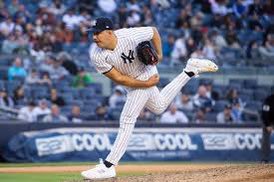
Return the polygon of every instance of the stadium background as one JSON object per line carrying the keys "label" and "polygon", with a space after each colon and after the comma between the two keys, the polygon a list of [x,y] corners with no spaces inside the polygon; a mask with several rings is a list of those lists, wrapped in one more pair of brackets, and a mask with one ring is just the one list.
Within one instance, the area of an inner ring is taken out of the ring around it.
{"label": "stadium background", "polygon": [[[199,78],[191,80],[183,89],[176,99],[172,107],[186,115],[188,121],[179,118],[178,122],[164,119],[145,110],[140,115],[135,136],[130,151],[122,160],[151,161],[260,161],[260,109],[264,98],[271,93],[274,82],[274,32],[273,28],[274,12],[273,1],[269,0],[192,0],[147,0],[143,1],[103,0],[92,1],[86,0],[77,1],[47,0],[38,1],[34,0],[0,0],[0,39],[1,43],[0,60],[0,136],[0,153],[2,161],[19,162],[74,161],[90,161],[105,156],[109,148],[100,148],[104,142],[111,142],[118,126],[118,120],[124,101],[124,90],[96,72],[93,65],[89,63],[88,50],[92,43],[91,36],[84,31],[96,17],[105,16],[111,18],[117,28],[140,26],[156,26],[162,37],[164,59],[158,66],[161,78],[159,87],[163,87],[182,70],[188,57],[204,57],[215,60],[221,69],[218,73],[201,75]],[[87,145],[78,150],[77,146],[65,145],[71,143],[75,134],[86,139]],[[58,137],[64,150],[55,151],[52,139]],[[49,142],[49,146],[41,149],[43,154],[39,158],[38,144],[40,140]],[[91,145],[96,136],[99,141],[95,147]],[[225,111],[228,121],[223,121],[222,115]],[[141,146],[142,152],[135,150]],[[144,143],[148,139],[153,143]],[[107,137],[106,141],[99,137]],[[44,106],[49,109],[41,110]]]}

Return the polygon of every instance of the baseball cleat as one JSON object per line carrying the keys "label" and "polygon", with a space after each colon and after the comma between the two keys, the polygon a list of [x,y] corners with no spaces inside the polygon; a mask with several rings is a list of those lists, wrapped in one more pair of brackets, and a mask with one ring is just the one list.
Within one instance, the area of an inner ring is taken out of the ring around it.
{"label": "baseball cleat", "polygon": [[196,76],[200,74],[198,73],[209,72],[216,72],[218,70],[218,66],[212,61],[207,59],[194,58],[190,58],[189,60],[188,58],[187,64],[184,70],[186,72],[193,72]]}
{"label": "baseball cleat", "polygon": [[100,161],[100,163],[94,168],[81,172],[81,175],[86,179],[103,179],[112,178],[116,176],[116,174],[114,166],[112,166],[109,168],[106,167],[102,161]]}

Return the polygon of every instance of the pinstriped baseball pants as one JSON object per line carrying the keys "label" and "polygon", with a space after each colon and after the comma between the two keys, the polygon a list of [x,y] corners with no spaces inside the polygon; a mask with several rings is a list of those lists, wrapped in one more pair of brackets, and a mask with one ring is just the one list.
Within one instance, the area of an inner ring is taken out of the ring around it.
{"label": "pinstriped baseball pants", "polygon": [[183,72],[176,77],[176,78],[163,88],[160,92],[156,86],[145,89],[134,89],[128,93],[126,102],[123,108],[120,118],[120,127],[116,138],[113,146],[109,154],[106,159],[106,161],[110,162],[115,165],[117,165],[119,161],[125,152],[131,135],[133,131],[137,118],[144,107],[148,108],[151,111],[156,114],[161,114],[169,105],[180,91],[183,86],[191,79],[186,73]]}

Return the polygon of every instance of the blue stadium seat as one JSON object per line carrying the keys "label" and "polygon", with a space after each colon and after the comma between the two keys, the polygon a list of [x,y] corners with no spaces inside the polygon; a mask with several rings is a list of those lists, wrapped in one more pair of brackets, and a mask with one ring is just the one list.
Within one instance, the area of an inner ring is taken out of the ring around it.
{"label": "blue stadium seat", "polygon": [[74,98],[71,92],[65,92],[67,93],[62,93],[62,95],[61,95],[65,101],[66,102],[67,102],[71,103],[74,99]]}
{"label": "blue stadium seat", "polygon": [[249,109],[253,111],[261,111],[262,107],[262,102],[258,101],[248,101],[245,106],[246,109]]}
{"label": "blue stadium seat", "polygon": [[67,105],[72,105],[70,106],[75,105],[76,105],[80,107],[81,109],[84,105],[84,104],[82,100],[68,100],[70,101],[66,101]]}
{"label": "blue stadium seat", "polygon": [[216,101],[214,106],[212,107],[213,111],[217,113],[223,111],[226,105],[229,104],[228,101],[224,100],[219,100],[217,101]]}
{"label": "blue stadium seat", "polygon": [[253,91],[252,89],[242,89],[240,90],[239,91],[239,95],[241,99],[243,97],[241,96],[246,96],[248,99],[253,100],[253,94],[254,96]]}
{"label": "blue stadium seat", "polygon": [[266,96],[267,97],[269,93],[268,94],[267,90],[260,89],[256,89],[255,91],[254,89],[254,93],[253,98],[257,101],[261,101],[262,102],[265,98],[266,100]]}
{"label": "blue stadium seat", "polygon": [[217,113],[213,112],[208,112],[207,114],[206,112],[205,119],[206,121],[212,123],[216,122],[216,117]]}
{"label": "blue stadium seat", "polygon": [[80,91],[80,94],[81,98],[85,100],[90,100],[94,98],[96,96],[95,89],[90,87],[91,88],[86,88],[80,89],[79,93]]}
{"label": "blue stadium seat", "polygon": [[253,79],[245,79],[244,82],[244,88],[251,89],[253,89],[257,87],[257,80]]}
{"label": "blue stadium seat", "polygon": [[94,92],[97,94],[102,94],[102,84],[100,83],[92,83],[88,85],[87,88],[90,88],[96,91]]}

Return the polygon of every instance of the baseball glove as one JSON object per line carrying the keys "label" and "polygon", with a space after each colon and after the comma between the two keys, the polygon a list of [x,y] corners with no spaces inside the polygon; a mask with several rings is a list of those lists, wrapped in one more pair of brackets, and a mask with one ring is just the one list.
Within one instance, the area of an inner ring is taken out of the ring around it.
{"label": "baseball glove", "polygon": [[138,59],[146,65],[156,65],[158,62],[158,58],[156,52],[152,46],[149,41],[146,41],[139,43],[136,48],[137,52]]}

